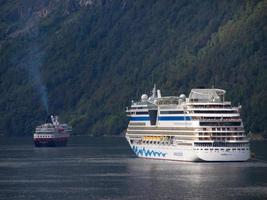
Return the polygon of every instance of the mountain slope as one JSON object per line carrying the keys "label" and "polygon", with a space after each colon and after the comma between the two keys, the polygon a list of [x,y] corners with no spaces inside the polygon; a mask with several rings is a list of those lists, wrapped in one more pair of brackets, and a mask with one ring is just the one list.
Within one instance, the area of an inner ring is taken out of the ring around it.
{"label": "mountain slope", "polygon": [[132,98],[137,99],[142,93],[149,92],[154,82],[167,95],[188,94],[191,88],[201,86],[209,87],[213,86],[227,89],[227,98],[231,100],[236,104],[241,103],[243,107],[242,113],[247,131],[260,132],[266,133],[267,127],[266,104],[266,43],[266,34],[267,30],[266,21],[266,1],[233,1],[229,2],[221,1],[132,1],[102,1],[98,0],[84,1],[69,0],[53,1],[34,1],[28,0],[27,4],[15,1],[3,1],[0,8],[1,14],[0,31],[0,55],[1,59],[0,72],[1,79],[0,86],[0,133],[8,135],[24,135],[31,134],[35,125],[42,122],[46,117],[45,103],[47,98],[50,113],[57,113],[66,121],[72,124],[76,134],[91,134],[96,135],[121,133],[127,125],[127,120],[124,113],[125,107],[129,105]]}

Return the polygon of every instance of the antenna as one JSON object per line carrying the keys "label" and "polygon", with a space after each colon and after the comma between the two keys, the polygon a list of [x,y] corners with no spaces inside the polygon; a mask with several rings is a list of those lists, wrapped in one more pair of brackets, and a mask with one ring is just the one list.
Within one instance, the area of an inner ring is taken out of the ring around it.
{"label": "antenna", "polygon": [[156,85],[155,83],[152,91],[152,97],[155,98],[156,96]]}
{"label": "antenna", "polygon": [[154,83],[154,70],[152,73],[152,83]]}
{"label": "antenna", "polygon": [[157,93],[157,97],[160,98],[161,98],[161,92],[158,88]]}

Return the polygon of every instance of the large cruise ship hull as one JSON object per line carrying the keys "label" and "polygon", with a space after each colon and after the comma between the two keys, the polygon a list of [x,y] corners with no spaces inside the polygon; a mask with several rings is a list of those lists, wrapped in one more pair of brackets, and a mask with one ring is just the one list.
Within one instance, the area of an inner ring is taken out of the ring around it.
{"label": "large cruise ship hull", "polygon": [[250,159],[250,150],[247,149],[243,150],[236,150],[228,149],[222,148],[224,149],[219,148],[221,149],[215,151],[214,149],[212,150],[201,151],[197,151],[196,154],[200,160],[204,161],[213,162],[225,162],[223,161],[231,162],[238,161],[236,162],[242,161],[246,161]]}
{"label": "large cruise ship hull", "polygon": [[220,148],[215,150],[215,148],[199,149],[198,150],[192,146],[182,146],[178,145],[168,146],[146,145],[131,144],[129,141],[130,146],[137,157],[155,159],[171,160],[180,161],[192,161],[190,162],[199,161],[212,162],[216,162],[247,161],[250,157],[250,152],[249,148],[243,149],[239,149],[239,150],[231,148]]}

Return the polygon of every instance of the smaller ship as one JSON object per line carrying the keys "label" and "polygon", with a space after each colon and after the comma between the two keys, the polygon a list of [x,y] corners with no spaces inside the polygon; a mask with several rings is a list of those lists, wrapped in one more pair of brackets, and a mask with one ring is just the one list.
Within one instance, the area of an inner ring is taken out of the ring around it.
{"label": "smaller ship", "polygon": [[38,126],[36,127],[35,132],[33,136],[34,143],[36,147],[49,146],[66,146],[69,137],[72,130],[72,128],[66,124],[62,124],[58,122],[58,117],[56,116],[51,115],[46,121],[46,123]]}

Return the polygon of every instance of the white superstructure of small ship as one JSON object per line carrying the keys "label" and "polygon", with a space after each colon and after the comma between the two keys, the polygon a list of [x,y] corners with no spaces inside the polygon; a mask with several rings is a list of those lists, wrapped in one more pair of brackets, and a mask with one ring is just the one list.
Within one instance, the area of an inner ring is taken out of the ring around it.
{"label": "white superstructure of small ship", "polygon": [[161,96],[161,92],[154,87],[152,94],[149,98],[147,94],[143,94],[139,102],[132,101],[131,107],[126,110],[129,122],[126,134],[126,138],[135,154],[139,157],[158,159],[176,160],[185,161],[247,161],[250,157],[250,143],[245,133],[243,123],[240,114],[241,106],[233,107],[229,101],[225,101],[225,90],[219,89],[192,89],[188,98],[183,94],[179,96]]}
{"label": "white superstructure of small ship", "polygon": [[40,125],[36,127],[35,132],[33,136],[34,143],[36,147],[45,146],[64,146],[66,145],[71,132],[72,132],[72,128],[68,125],[59,123],[58,118],[59,117],[51,115],[48,119],[45,124]]}

